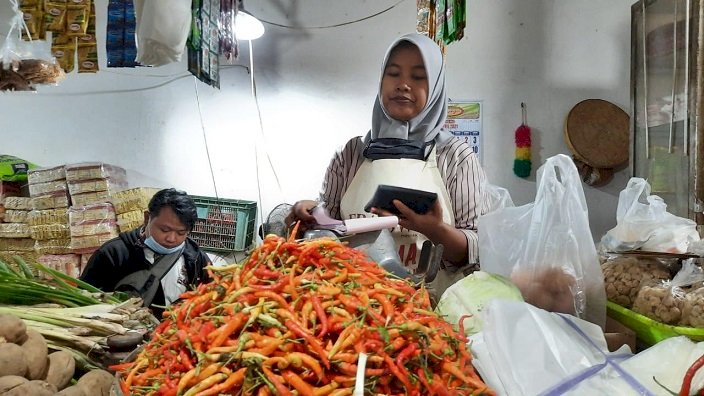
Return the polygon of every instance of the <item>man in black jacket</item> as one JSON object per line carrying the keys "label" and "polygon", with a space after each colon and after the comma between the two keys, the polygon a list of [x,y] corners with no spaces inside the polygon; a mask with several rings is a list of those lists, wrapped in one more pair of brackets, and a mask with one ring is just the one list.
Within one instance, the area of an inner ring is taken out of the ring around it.
{"label": "man in black jacket", "polygon": [[158,191],[150,201],[148,208],[144,215],[145,221],[143,226],[134,230],[122,233],[117,237],[107,242],[98,250],[94,252],[82,273],[80,279],[106,292],[120,290],[142,297],[146,306],[168,306],[175,302],[187,288],[210,280],[204,268],[211,263],[207,256],[188,235],[193,228],[197,217],[197,209],[192,199],[184,192],[172,189]]}

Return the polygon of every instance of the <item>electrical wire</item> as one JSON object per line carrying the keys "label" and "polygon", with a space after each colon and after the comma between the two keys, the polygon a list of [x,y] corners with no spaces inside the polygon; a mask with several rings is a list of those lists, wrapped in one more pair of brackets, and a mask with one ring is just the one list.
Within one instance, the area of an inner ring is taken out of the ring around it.
{"label": "electrical wire", "polygon": [[[187,72],[171,75],[148,75],[124,73],[109,71],[102,71],[107,73],[132,77],[140,77],[159,78],[174,77],[157,84],[143,87],[118,90],[76,92],[56,93],[40,91],[40,96],[73,96],[96,95],[130,93],[146,91],[159,88],[167,85],[179,80],[192,76],[193,75]],[[249,67],[242,65],[227,65],[222,67],[222,69],[226,69],[240,67],[249,72]],[[37,94],[37,92],[28,92],[32,94]]]}
{"label": "electrical wire", "polygon": [[331,25],[315,26],[296,26],[280,24],[278,23],[265,20],[255,15],[254,16],[262,22],[275,26],[284,28],[305,30],[308,29],[323,29],[334,28],[353,24],[357,23],[373,18],[391,10],[407,0],[399,0],[394,4],[387,8],[383,10],[368,16],[358,19],[346,22]]}
{"label": "electrical wire", "polygon": [[196,99],[197,104],[198,112],[200,119],[204,143],[210,171],[211,176],[216,199],[219,198],[215,177],[212,165],[211,157],[209,152],[209,148],[206,135],[206,131],[203,118],[199,96],[198,89],[198,80],[194,75],[193,79]]}
{"label": "electrical wire", "polygon": [[[250,76],[251,90],[257,112],[259,124],[259,128],[262,139],[262,141],[266,141],[266,137],[264,131],[262,115],[256,89],[256,81],[254,75],[253,50],[252,41],[249,40],[250,69],[251,73]],[[258,145],[255,149],[255,164],[257,180],[258,198],[261,206],[263,204],[261,190],[261,182],[259,169],[258,152]],[[274,176],[280,194],[283,199],[283,190],[277,173],[270,156],[268,150],[264,149],[267,160]],[[260,224],[264,223],[263,211],[259,209]]]}

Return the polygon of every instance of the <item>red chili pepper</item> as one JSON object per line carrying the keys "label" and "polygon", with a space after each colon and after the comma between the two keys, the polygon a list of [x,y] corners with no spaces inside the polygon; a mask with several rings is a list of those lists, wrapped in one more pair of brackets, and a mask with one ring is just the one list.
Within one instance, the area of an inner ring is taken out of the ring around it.
{"label": "red chili pepper", "polygon": [[691,387],[691,383],[693,379],[695,374],[704,364],[704,355],[697,359],[690,367],[687,371],[683,379],[682,386],[679,393],[679,396],[689,396]]}
{"label": "red chili pepper", "polygon": [[254,289],[259,290],[268,290],[276,292],[281,292],[284,288],[289,282],[289,277],[285,277],[273,284],[269,285],[259,285],[249,284],[248,286]]}
{"label": "red chili pepper", "polygon": [[458,322],[459,328],[459,337],[462,342],[466,343],[469,341],[468,340],[465,333],[464,324],[464,320],[473,316],[473,315],[469,314],[467,315],[462,315],[459,319],[459,324]]}
{"label": "red chili pepper", "polygon": [[327,316],[317,295],[313,295],[312,298],[313,306],[320,320],[321,324],[321,328],[320,333],[316,336],[321,339],[328,331],[328,320]]}
{"label": "red chili pepper", "polygon": [[271,270],[263,266],[259,266],[254,271],[254,275],[260,278],[265,279],[276,279],[278,280],[283,274],[280,272]]}
{"label": "red chili pepper", "polygon": [[381,351],[380,353],[390,370],[396,377],[405,387],[407,392],[409,392],[412,390],[412,386],[409,380],[408,372],[404,373],[402,372],[389,355]]}
{"label": "red chili pepper", "polygon": [[182,364],[189,370],[190,370],[194,368],[190,358],[186,352],[184,351],[186,350],[181,350],[179,354],[179,357]]}
{"label": "red chili pepper", "polygon": [[329,360],[325,351],[316,338],[304,330],[296,323],[290,319],[285,320],[285,325],[298,336],[305,339],[308,343],[314,352],[319,355],[319,357],[326,368],[330,368]]}
{"label": "red chili pepper", "polygon": [[416,344],[410,344],[402,350],[397,356],[396,361],[397,366],[401,367],[405,367],[405,360],[406,360],[411,357],[416,352],[416,348],[417,348]]}

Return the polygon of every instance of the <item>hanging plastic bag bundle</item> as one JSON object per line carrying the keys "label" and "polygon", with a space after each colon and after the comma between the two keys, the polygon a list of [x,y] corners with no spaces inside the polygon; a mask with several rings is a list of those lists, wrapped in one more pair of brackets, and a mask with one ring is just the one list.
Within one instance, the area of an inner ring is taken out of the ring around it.
{"label": "hanging plastic bag bundle", "polygon": [[[135,0],[135,9],[137,21],[136,33],[137,49],[137,62],[144,65],[159,66],[180,61],[185,49],[186,42],[191,26],[191,0]],[[216,48],[220,43],[216,40],[214,44]],[[210,5],[210,1],[205,2]]]}
{"label": "hanging plastic bag bundle", "polygon": [[548,159],[537,173],[537,192],[535,202],[517,207],[506,207],[480,217],[478,226],[480,257],[482,270],[508,277],[518,286],[527,302],[549,311],[569,313],[599,325],[604,325],[606,301],[603,278],[596,250],[589,227],[587,206],[578,172],[571,159],[563,154]]}
{"label": "hanging plastic bag bundle", "polygon": [[[32,40],[30,33],[25,23],[22,12],[19,8],[18,0],[10,0],[14,15],[11,21],[11,26],[5,41],[0,49],[0,84],[0,91],[27,91],[34,90],[33,84],[55,84],[64,78],[64,73],[51,54],[51,43],[43,40]],[[29,40],[25,41],[21,38],[24,31]]]}
{"label": "hanging plastic bag bundle", "polygon": [[661,197],[654,195],[650,195],[651,187],[645,179],[635,177],[630,179],[625,189],[620,193],[617,209],[617,225],[606,233],[601,240],[602,247],[608,252],[620,252],[639,249],[656,252],[681,253],[686,253],[691,242],[700,240],[696,227],[696,223],[689,219],[679,217],[667,212],[667,206]]}

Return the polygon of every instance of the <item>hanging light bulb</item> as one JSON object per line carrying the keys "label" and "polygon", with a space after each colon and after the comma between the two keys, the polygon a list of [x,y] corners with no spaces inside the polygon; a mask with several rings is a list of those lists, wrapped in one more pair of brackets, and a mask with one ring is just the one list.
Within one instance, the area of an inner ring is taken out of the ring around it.
{"label": "hanging light bulb", "polygon": [[246,12],[241,7],[237,13],[235,19],[235,35],[238,40],[253,40],[262,36],[265,30],[263,25],[257,18]]}

